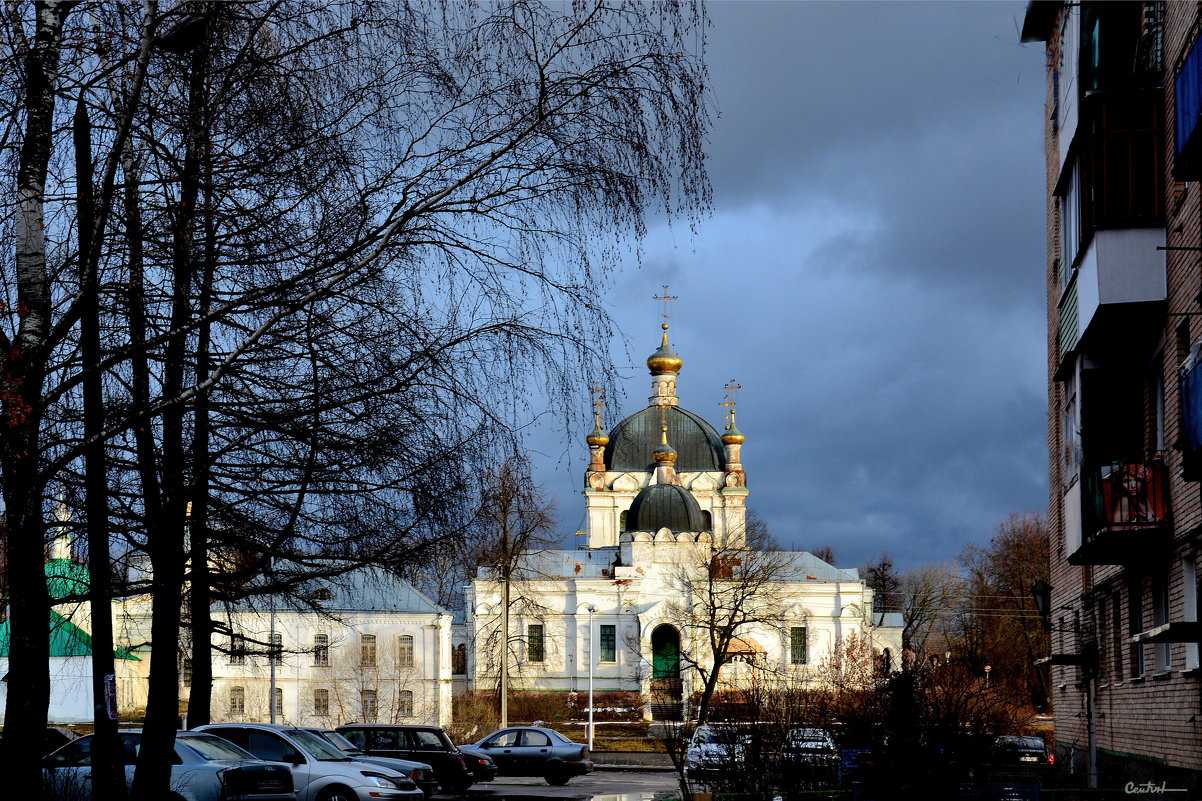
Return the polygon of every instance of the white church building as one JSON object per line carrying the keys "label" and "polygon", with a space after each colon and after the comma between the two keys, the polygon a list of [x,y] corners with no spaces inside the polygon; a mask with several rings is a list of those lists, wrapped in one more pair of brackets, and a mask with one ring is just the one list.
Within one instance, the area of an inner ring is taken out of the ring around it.
{"label": "white church building", "polygon": [[[721,594],[763,565],[754,592],[737,599],[734,610],[748,619],[726,634],[720,690],[758,679],[804,684],[824,681],[823,669],[849,644],[871,648],[883,665],[897,664],[902,645],[900,615],[874,613],[873,594],[854,569],[839,569],[806,552],[765,551],[747,546],[748,479],[740,458],[744,437],[735,425],[733,399],[723,432],[679,404],[676,382],[683,363],[670,346],[665,322],[661,346],[647,359],[653,389],[647,405],[604,432],[599,411],[588,441],[591,457],[584,478],[588,544],[581,548],[524,553],[512,579],[507,637],[500,637],[503,592],[495,568],[484,566],[465,590],[463,617],[455,619],[408,583],[376,567],[360,568],[335,579],[309,582],[306,604],[262,601],[257,607],[213,608],[226,631],[214,635],[213,720],[279,721],[304,725],[334,725],[351,720],[450,724],[453,693],[498,687],[502,638],[508,643],[511,689],[587,692],[590,674],[595,691],[638,692],[647,700],[646,715],[681,718],[714,661],[710,630],[699,622],[709,597]],[[120,645],[118,688],[123,709],[144,708],[146,671],[153,648],[149,642],[149,598],[139,597],[114,606],[114,629]],[[88,649],[63,646],[52,707],[62,712],[55,720],[86,719],[90,702]],[[82,570],[64,547],[48,568]],[[0,629],[0,669],[6,662],[5,632]],[[187,685],[192,671],[184,661],[181,682]],[[167,658],[184,658],[171,642]]]}
{"label": "white church building", "polygon": [[[653,385],[648,404],[605,432],[599,418],[588,440],[591,455],[583,490],[587,511],[587,548],[568,550],[541,550],[525,554],[511,581],[508,641],[510,684],[515,689],[584,691],[591,670],[595,691],[634,691],[654,700],[650,713],[674,717],[684,713],[691,695],[700,689],[701,673],[694,668],[713,666],[709,626],[698,626],[699,611],[712,581],[714,559],[719,555],[736,565],[755,558],[770,561],[772,574],[750,602],[761,608],[734,632],[726,651],[732,661],[721,669],[727,686],[747,680],[749,672],[789,682],[819,682],[821,669],[847,641],[868,642],[884,664],[896,663],[901,650],[901,616],[873,614],[873,594],[854,569],[839,569],[804,551],[767,555],[745,549],[748,481],[741,459],[742,435],[735,424],[733,404],[723,433],[679,404],[676,381],[683,363],[669,344],[665,322],[662,344],[647,360]],[[484,691],[498,686],[503,592],[496,569],[485,566],[465,592],[464,623],[456,625],[455,641],[467,644],[467,687]]]}

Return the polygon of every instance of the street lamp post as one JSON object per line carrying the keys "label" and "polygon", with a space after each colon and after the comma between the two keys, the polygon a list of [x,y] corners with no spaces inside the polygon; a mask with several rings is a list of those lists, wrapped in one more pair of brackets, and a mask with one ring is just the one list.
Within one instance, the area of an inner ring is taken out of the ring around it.
{"label": "street lamp post", "polygon": [[[594,734],[593,711],[594,689],[594,647],[593,618],[596,608],[594,604],[588,603],[587,607],[588,615],[588,637],[586,645],[587,649],[588,675],[589,688],[588,695],[588,720],[587,725],[588,745],[589,751],[593,749]],[[580,606],[585,602],[576,603],[573,615],[577,614]],[[575,682],[575,670],[573,670],[573,685]]]}
{"label": "street lamp post", "polygon": [[593,641],[594,634],[592,621],[595,610],[595,606],[591,604],[587,607],[589,615],[588,622],[589,631],[588,636],[588,677],[589,681],[588,716],[588,748],[592,753],[594,741],[594,664]]}

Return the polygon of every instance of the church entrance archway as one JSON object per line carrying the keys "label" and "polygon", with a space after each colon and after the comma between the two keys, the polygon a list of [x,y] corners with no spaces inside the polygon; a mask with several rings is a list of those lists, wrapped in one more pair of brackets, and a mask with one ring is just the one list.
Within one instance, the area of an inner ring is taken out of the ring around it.
{"label": "church entrance archway", "polygon": [[680,633],[675,627],[667,624],[661,624],[652,631],[651,638],[652,664],[651,693],[651,717],[656,720],[683,720],[683,684],[680,675]]}

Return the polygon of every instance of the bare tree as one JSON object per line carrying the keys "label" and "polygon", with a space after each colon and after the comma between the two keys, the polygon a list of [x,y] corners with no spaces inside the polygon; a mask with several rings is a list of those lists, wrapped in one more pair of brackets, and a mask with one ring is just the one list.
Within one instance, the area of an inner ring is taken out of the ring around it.
{"label": "bare tree", "polygon": [[555,538],[554,506],[531,479],[529,461],[525,456],[516,453],[486,479],[479,516],[480,528],[475,550],[475,562],[493,573],[501,589],[499,624],[495,631],[486,628],[476,635],[483,654],[491,652],[487,642],[494,640],[498,654],[500,716],[502,728],[508,724],[508,696],[513,644],[525,642],[520,635],[515,638],[511,632],[510,615],[516,606],[530,607],[538,604],[535,594],[521,591],[520,583],[537,577],[537,569],[527,562],[532,551],[552,544]]}
{"label": "bare tree", "polygon": [[748,535],[743,547],[713,546],[699,542],[696,562],[680,566],[675,579],[677,600],[669,604],[669,615],[693,634],[692,648],[681,648],[681,663],[698,675],[703,687],[698,709],[698,723],[704,723],[708,718],[713,697],[723,668],[734,660],[739,650],[737,640],[758,628],[777,631],[781,625],[786,597],[781,581],[788,564],[788,555],[762,540]]}
{"label": "bare tree", "polygon": [[[156,648],[174,649],[185,595],[184,535],[191,533],[198,588],[191,616],[203,626],[206,549],[214,532],[239,532],[251,571],[278,552],[306,556],[355,549],[378,555],[402,538],[430,528],[439,494],[430,479],[474,443],[521,424],[534,386],[562,409],[584,381],[575,364],[600,357],[611,325],[594,300],[617,248],[643,234],[647,215],[664,212],[695,218],[709,203],[702,148],[709,109],[704,87],[702,11],[689,4],[431,6],[184,4],[160,13],[149,1],[140,17],[116,6],[69,18],[66,5],[36,5],[33,20],[5,17],[12,69],[3,71],[4,124],[0,128],[5,180],[16,187],[14,257],[4,259],[3,443],[7,554],[13,577],[39,575],[47,484],[63,472],[68,482],[87,441],[107,444],[116,530],[152,557]],[[56,97],[88,92],[102,168],[96,209],[123,190],[121,224],[97,229],[83,258],[69,245],[77,214],[70,171],[49,169],[69,147],[55,120]],[[9,725],[32,731],[45,719],[45,592],[28,579],[14,589],[13,638],[27,695],[10,696]],[[174,658],[155,663],[135,795],[164,793],[179,694]],[[76,352],[81,281],[73,264],[97,264],[107,337],[99,363],[83,365]],[[102,432],[83,435],[78,418],[79,394],[87,371],[101,371],[111,382]],[[26,791],[35,792],[37,759],[9,736],[4,745]],[[111,102],[104,76],[132,77],[124,104]],[[126,184],[114,185],[118,160]],[[374,323],[379,336],[358,340]]]}
{"label": "bare tree", "polygon": [[897,611],[901,610],[900,583],[892,557],[883,550],[880,555],[868,561],[861,569],[866,585],[874,591],[874,610],[878,612]]}
{"label": "bare tree", "polygon": [[831,545],[822,545],[815,548],[812,552],[814,556],[833,566],[836,565],[834,550]]}
{"label": "bare tree", "polygon": [[1031,591],[1036,581],[1047,576],[1049,537],[1047,525],[1040,515],[1013,514],[999,526],[987,547],[967,546],[958,559],[964,574],[966,600],[956,616],[955,653],[958,658],[980,671],[989,664],[995,681],[1013,689],[1023,702],[1042,709],[1049,702],[1048,667],[1034,664],[1039,657],[1049,652],[1049,634],[1038,617]]}
{"label": "bare tree", "polygon": [[959,578],[954,566],[946,563],[929,563],[904,572],[899,580],[899,591],[903,621],[903,647],[917,655],[924,655],[930,635],[940,622],[950,620],[961,596]]}

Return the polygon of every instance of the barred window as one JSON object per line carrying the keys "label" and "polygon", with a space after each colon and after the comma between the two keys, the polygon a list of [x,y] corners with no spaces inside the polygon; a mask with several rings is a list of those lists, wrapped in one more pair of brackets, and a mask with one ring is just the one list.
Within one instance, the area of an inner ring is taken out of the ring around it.
{"label": "barred window", "polygon": [[616,662],[616,627],[613,625],[605,624],[599,626],[600,642],[599,660],[603,663],[611,663]]}
{"label": "barred window", "polygon": [[409,718],[413,717],[413,692],[409,690],[400,690],[398,696],[398,716],[402,718]]}
{"label": "barred window", "polygon": [[314,714],[318,716],[329,716],[329,693],[328,689],[314,689]]}
{"label": "barred window", "polygon": [[361,635],[361,666],[368,667],[374,667],[376,664],[376,639],[375,635]]}
{"label": "barred window", "polygon": [[800,665],[808,664],[808,652],[807,631],[806,627],[790,627],[790,664]]}
{"label": "barred window", "polygon": [[322,667],[326,667],[330,666],[329,637],[327,634],[316,634],[314,637],[314,666]]}
{"label": "barred window", "polygon": [[284,713],[284,693],[283,689],[278,687],[274,689],[274,710],[276,719],[282,721]]}
{"label": "barred window", "polygon": [[361,699],[363,718],[363,722],[375,722],[378,710],[377,701],[377,693],[373,690],[366,690],[362,692]]}
{"label": "barred window", "polygon": [[272,633],[270,637],[269,658],[272,664],[277,665],[282,665],[283,646],[282,645],[282,634],[278,633]]}
{"label": "barred window", "polygon": [[529,624],[527,628],[527,660],[531,662],[543,662],[545,658],[544,637],[544,628],[542,624]]}
{"label": "barred window", "polygon": [[229,665],[246,665],[246,643],[244,637],[240,635],[235,634],[230,636],[229,657]]}
{"label": "barred window", "polygon": [[398,638],[398,645],[397,666],[403,668],[412,668],[414,665],[414,640],[413,636],[407,635],[403,635]]}
{"label": "barred window", "polygon": [[245,691],[243,687],[237,686],[230,688],[229,695],[229,718],[241,718],[245,713]]}

